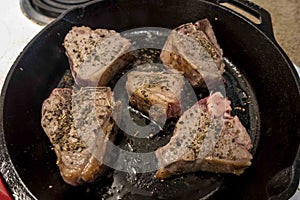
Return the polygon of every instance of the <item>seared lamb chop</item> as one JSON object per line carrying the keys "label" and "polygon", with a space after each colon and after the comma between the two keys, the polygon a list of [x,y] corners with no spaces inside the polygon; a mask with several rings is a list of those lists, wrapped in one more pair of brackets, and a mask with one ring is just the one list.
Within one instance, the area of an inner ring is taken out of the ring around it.
{"label": "seared lamb chop", "polygon": [[160,56],[163,63],[168,67],[176,69],[183,72],[185,76],[190,82],[193,87],[204,87],[212,88],[221,80],[221,76],[224,71],[224,65],[222,55],[222,50],[218,44],[211,25],[207,19],[199,20],[195,24],[189,23],[182,25],[172,31],[164,47]]}
{"label": "seared lamb chop", "polygon": [[131,57],[128,51],[131,45],[129,41],[113,30],[101,29],[92,30],[88,27],[81,26],[83,27],[73,27],[64,39],[64,45],[69,61],[72,74],[76,82],[80,86],[103,86],[107,84],[115,74]]}
{"label": "seared lamb chop", "polygon": [[115,124],[112,120],[112,116],[118,104],[115,104],[111,90],[107,87],[99,87],[97,88],[83,88],[79,91],[75,93],[72,89],[62,88],[58,88],[53,90],[48,99],[45,100],[42,107],[42,116],[41,123],[43,128],[54,148],[57,158],[57,164],[64,181],[72,185],[77,185],[86,182],[91,182],[98,176],[104,173],[107,167],[103,163],[106,154],[109,154],[109,149],[107,143],[109,140],[113,141],[115,137],[116,128]]}
{"label": "seared lamb chop", "polygon": [[243,173],[245,169],[251,165],[252,155],[248,152],[252,147],[251,140],[249,135],[237,116],[231,116],[231,112],[230,101],[222,96],[221,92],[217,92],[206,98],[200,100],[180,117],[177,123],[172,137],[167,145],[157,149],[155,153],[160,167],[155,176],[159,179],[164,179],[173,175],[177,175],[185,173],[194,172],[201,170],[205,171],[221,173],[231,173],[239,175]]}
{"label": "seared lamb chop", "polygon": [[128,74],[127,78],[126,87],[130,101],[131,105],[135,107],[141,111],[150,115],[155,121],[162,122],[167,118],[175,117],[179,117],[182,113],[181,100],[184,84],[185,84],[183,75],[179,73],[175,70],[170,70],[166,71],[154,72],[137,71],[133,71]]}

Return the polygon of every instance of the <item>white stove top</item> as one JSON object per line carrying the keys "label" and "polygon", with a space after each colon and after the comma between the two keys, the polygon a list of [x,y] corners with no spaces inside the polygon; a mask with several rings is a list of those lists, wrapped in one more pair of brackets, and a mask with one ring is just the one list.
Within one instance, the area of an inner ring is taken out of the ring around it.
{"label": "white stove top", "polygon": [[18,56],[29,41],[41,30],[42,30],[43,26],[38,25],[26,18],[22,13],[19,4],[19,0],[5,0],[5,4],[1,0],[0,8],[1,12],[0,13],[0,63],[0,88],[2,88],[6,76],[10,68]]}
{"label": "white stove top", "polygon": [[[25,17],[22,13],[19,4],[19,0],[5,0],[5,3],[0,4],[0,45],[0,88],[2,88],[6,76],[14,62],[23,49],[26,45],[38,32],[45,27],[36,24]],[[290,200],[300,200],[300,193],[298,190],[295,195]],[[300,69],[296,67],[296,68],[300,77]]]}

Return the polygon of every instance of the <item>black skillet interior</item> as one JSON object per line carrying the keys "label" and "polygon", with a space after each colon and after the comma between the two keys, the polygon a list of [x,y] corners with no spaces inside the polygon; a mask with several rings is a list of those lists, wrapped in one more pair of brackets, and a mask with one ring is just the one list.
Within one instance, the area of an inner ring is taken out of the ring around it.
{"label": "black skillet interior", "polygon": [[[68,67],[68,62],[62,46],[63,38],[73,25],[85,25],[94,28],[104,28],[122,31],[139,27],[158,27],[173,28],[181,24],[204,18],[208,18],[211,22],[215,31],[218,41],[224,52],[225,57],[238,67],[238,69],[246,79],[255,95],[258,104],[260,121],[260,138],[253,161],[253,165],[241,177],[228,176],[222,177],[205,173],[199,173],[199,178],[195,184],[199,184],[192,195],[196,197],[212,191],[211,184],[218,190],[212,197],[227,197],[249,199],[265,199],[273,195],[286,198],[294,192],[296,183],[292,184],[292,180],[297,180],[298,174],[291,170],[298,153],[300,129],[299,125],[300,103],[299,86],[292,70],[292,65],[281,49],[258,29],[237,15],[215,4],[199,0],[178,0],[142,1],[138,0],[128,1],[116,1],[97,2],[86,7],[73,10],[44,29],[27,47],[15,63],[9,74],[2,92],[3,104],[3,129],[1,133],[4,135],[9,156],[16,171],[32,195],[40,199],[73,199],[98,198],[103,194],[104,186],[111,183],[112,179],[108,176],[89,186],[71,187],[62,181],[55,163],[55,155],[46,136],[40,126],[41,106],[44,99],[48,97],[52,89],[56,87]],[[139,192],[130,199],[141,199]],[[215,187],[214,183],[217,179],[221,183],[219,187]],[[170,192],[174,187],[170,184]],[[142,197],[142,199],[150,199],[150,197]],[[50,184],[54,188],[49,188]]]}

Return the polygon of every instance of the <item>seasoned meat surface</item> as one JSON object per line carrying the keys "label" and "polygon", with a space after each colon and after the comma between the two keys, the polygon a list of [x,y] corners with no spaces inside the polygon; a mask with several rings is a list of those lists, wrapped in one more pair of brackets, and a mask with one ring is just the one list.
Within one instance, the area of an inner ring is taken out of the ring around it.
{"label": "seasoned meat surface", "polygon": [[224,71],[224,65],[222,56],[223,52],[217,42],[214,32],[210,23],[207,19],[203,19],[194,23],[195,24],[190,23],[184,24],[174,29],[169,36],[160,56],[163,64],[170,68],[176,69],[184,73],[185,76],[189,81],[193,87],[213,88],[216,83],[221,80],[221,76]]}
{"label": "seasoned meat surface", "polygon": [[110,140],[113,141],[115,137],[116,127],[112,119],[113,112],[117,108],[117,104],[114,102],[113,95],[109,87],[86,88],[82,88],[78,91],[74,91],[66,88],[57,88],[53,90],[49,97],[44,102],[42,108],[42,115],[41,124],[43,128],[54,148],[57,158],[57,164],[64,181],[72,185],[77,185],[86,182],[92,182],[95,178],[104,173],[107,167],[102,163],[106,153],[109,154],[109,150],[106,143]]}
{"label": "seasoned meat surface", "polygon": [[69,32],[64,39],[64,46],[69,60],[71,71],[76,83],[80,86],[105,86],[117,72],[121,68],[130,60],[131,56],[129,52],[128,52],[131,45],[129,41],[113,30],[101,29],[93,30],[86,26],[78,27],[74,26]]}
{"label": "seasoned meat surface", "polygon": [[243,173],[245,169],[251,165],[252,156],[249,152],[252,146],[250,137],[245,128],[241,123],[237,116],[231,116],[231,112],[230,101],[222,96],[221,92],[216,92],[210,96],[202,99],[193,106],[189,110],[185,111],[178,121],[175,128],[174,133],[168,144],[157,149],[155,153],[160,167],[156,174],[157,179],[162,179],[167,178],[173,175],[177,175],[185,173],[194,172],[201,170],[205,171],[221,173],[231,173],[239,175]]}
{"label": "seasoned meat surface", "polygon": [[126,85],[126,89],[128,93],[131,105],[135,107],[141,111],[148,114],[151,112],[152,117],[157,121],[161,121],[167,118],[175,117],[179,117],[182,113],[181,100],[185,82],[183,75],[179,73],[175,70],[166,70],[164,71],[154,72],[136,71],[132,71],[128,73]]}

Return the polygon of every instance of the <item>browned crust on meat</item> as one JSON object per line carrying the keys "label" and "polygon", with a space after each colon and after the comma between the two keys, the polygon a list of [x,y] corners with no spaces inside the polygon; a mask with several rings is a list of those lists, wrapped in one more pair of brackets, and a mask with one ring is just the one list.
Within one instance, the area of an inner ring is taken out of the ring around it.
{"label": "browned crust on meat", "polygon": [[199,74],[195,68],[183,57],[178,55],[179,54],[174,52],[168,51],[162,51],[161,57],[164,58],[163,61],[164,65],[169,66],[171,66],[175,69],[183,72],[185,76],[190,82],[191,85],[195,87],[197,87],[206,88],[206,84],[202,76],[199,76]]}
{"label": "browned crust on meat", "polygon": [[[118,105],[115,105],[110,88],[103,87],[101,88],[83,88],[75,94],[72,89],[64,88],[57,88],[53,90],[48,99],[45,100],[42,107],[42,115],[41,124],[51,143],[57,156],[57,162],[61,175],[65,182],[72,185],[77,185],[82,183],[94,181],[97,177],[102,175],[106,171],[107,167],[102,162],[101,158],[109,151],[106,140],[114,141],[117,129],[111,117],[116,106]],[[100,117],[95,121],[90,121],[94,126],[91,126],[91,132],[84,132],[89,129],[89,125],[83,129],[79,126],[81,120],[87,121],[84,119],[80,119],[79,115],[72,110],[79,106],[84,109],[77,108],[79,112],[84,111],[85,113],[85,105],[90,104],[94,104],[98,107],[96,112]],[[102,134],[95,135],[96,139],[90,142],[84,140],[80,134],[84,134],[88,137],[92,137],[92,132],[96,125],[102,128],[104,135]]]}
{"label": "browned crust on meat", "polygon": [[[175,171],[175,170],[172,170],[173,166],[171,165],[166,168],[162,168],[157,171],[156,174],[156,178],[159,179],[166,179],[174,175],[178,175],[186,173],[201,171],[213,172],[212,171],[212,167],[214,173],[231,173],[237,175],[244,173],[245,169],[249,167],[251,163],[248,159],[240,160],[233,160],[223,159],[212,157],[214,158],[210,157],[202,160],[198,164],[198,168],[190,167],[196,165],[195,161],[180,161],[176,163],[176,167],[176,173],[169,171]],[[186,169],[190,168],[194,169],[196,169],[192,171]]]}

